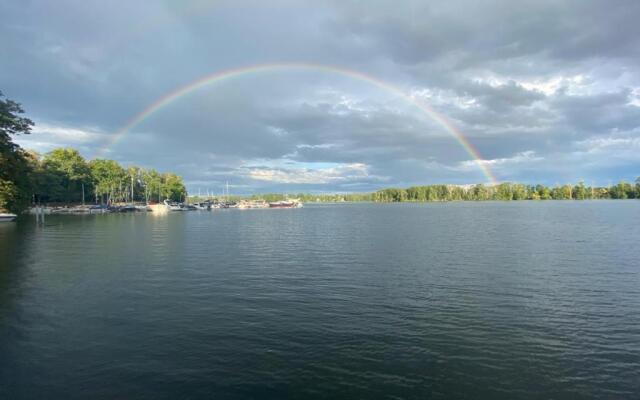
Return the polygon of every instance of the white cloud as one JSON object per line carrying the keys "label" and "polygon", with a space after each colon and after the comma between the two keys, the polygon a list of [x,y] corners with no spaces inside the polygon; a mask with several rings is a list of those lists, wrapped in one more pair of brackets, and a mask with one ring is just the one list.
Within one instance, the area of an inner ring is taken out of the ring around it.
{"label": "white cloud", "polygon": [[369,174],[369,166],[362,163],[352,163],[350,164],[340,164],[332,167],[322,168],[269,168],[253,167],[248,170],[249,177],[256,180],[265,181],[276,183],[299,184],[318,184],[341,183],[366,179],[377,178]]}
{"label": "white cloud", "polygon": [[637,107],[640,107],[640,87],[633,89],[630,96],[631,100],[630,99],[630,104]]}
{"label": "white cloud", "polygon": [[285,136],[289,134],[289,132],[284,129],[279,127],[269,126],[268,125],[267,130],[275,136],[280,137]]}
{"label": "white cloud", "polygon": [[479,106],[476,98],[466,95],[457,95],[452,90],[448,90],[425,88],[415,88],[410,91],[409,95],[410,97],[419,99],[432,106],[452,106],[464,110]]}
{"label": "white cloud", "polygon": [[16,142],[24,148],[36,151],[42,153],[47,152],[59,147],[74,147],[80,149],[83,153],[103,143],[108,135],[98,129],[92,128],[79,128],[36,122],[30,135],[21,135],[16,137]]}
{"label": "white cloud", "polygon": [[85,143],[103,139],[105,134],[99,130],[90,128],[86,129],[74,128],[70,127],[53,125],[44,123],[37,123],[32,130],[33,134],[45,135],[52,140],[61,143],[71,143],[69,144]]}
{"label": "white cloud", "polygon": [[605,160],[613,158],[622,159],[627,159],[640,161],[640,136],[633,137],[631,136],[621,136],[611,135],[607,137],[596,137],[576,142],[575,144],[580,150],[572,154],[578,155],[580,154],[584,155],[597,156]]}
{"label": "white cloud", "polygon": [[579,74],[566,76],[560,75],[530,79],[519,79],[512,77],[506,77],[495,75],[490,75],[486,77],[477,77],[472,80],[477,83],[489,85],[493,88],[499,88],[513,84],[521,87],[529,91],[534,91],[542,93],[547,96],[555,94],[558,90],[562,88],[570,94],[576,94],[583,93],[589,81],[585,75]]}
{"label": "white cloud", "polygon": [[478,165],[484,165],[489,166],[492,168],[499,168],[505,166],[511,166],[517,164],[521,164],[534,162],[544,160],[544,157],[539,156],[538,157],[534,151],[529,150],[529,151],[520,152],[511,157],[483,160],[470,160],[464,161],[459,164],[460,169],[467,170],[473,168],[477,168]]}
{"label": "white cloud", "polygon": [[296,145],[296,148],[301,149],[301,148],[312,149],[328,149],[338,147],[338,145],[333,143],[325,143],[317,145],[302,144]]}

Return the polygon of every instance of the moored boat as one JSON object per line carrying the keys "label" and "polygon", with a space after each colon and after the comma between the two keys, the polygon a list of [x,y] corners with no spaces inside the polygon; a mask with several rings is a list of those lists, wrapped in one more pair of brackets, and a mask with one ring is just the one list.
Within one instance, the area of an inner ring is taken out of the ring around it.
{"label": "moored boat", "polygon": [[297,200],[282,200],[280,201],[274,202],[270,202],[269,205],[270,208],[301,208],[303,203]]}
{"label": "moored boat", "polygon": [[0,222],[10,222],[14,220],[17,216],[16,214],[8,213],[0,213]]}
{"label": "moored boat", "polygon": [[268,208],[269,206],[267,202],[263,200],[241,200],[238,204],[238,208],[241,209],[249,209],[264,208]]}
{"label": "moored boat", "polygon": [[182,204],[168,201],[169,200],[164,200],[164,203],[168,210],[171,211],[184,211],[187,209],[182,206]]}
{"label": "moored boat", "polygon": [[113,207],[111,208],[112,212],[126,213],[131,212],[135,212],[140,211],[133,205],[125,205],[121,206]]}
{"label": "moored boat", "polygon": [[169,211],[189,211],[198,210],[199,208],[192,204],[188,204],[175,202],[172,202],[168,200],[164,200],[164,203],[166,207]]}
{"label": "moored boat", "polygon": [[235,202],[221,202],[219,208],[227,209],[230,208],[238,208],[238,204]]}
{"label": "moored boat", "polygon": [[194,208],[198,210],[211,210],[212,206],[212,204],[208,201],[204,201],[206,202],[194,203],[192,205]]}
{"label": "moored boat", "polygon": [[103,204],[99,204],[101,205],[94,205],[90,207],[89,208],[89,213],[93,214],[100,213],[106,213],[110,212],[108,206]]}

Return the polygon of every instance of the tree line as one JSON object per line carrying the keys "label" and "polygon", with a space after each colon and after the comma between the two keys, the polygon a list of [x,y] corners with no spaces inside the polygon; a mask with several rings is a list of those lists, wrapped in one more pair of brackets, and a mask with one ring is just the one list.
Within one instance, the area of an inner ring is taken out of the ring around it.
{"label": "tree line", "polygon": [[49,203],[53,202],[70,203],[83,203],[87,202],[105,204],[110,204],[116,202],[141,202],[160,201],[167,199],[182,201],[187,193],[181,177],[172,173],[160,173],[154,169],[147,169],[136,166],[123,167],[114,160],[102,159],[95,159],[87,162],[76,149],[68,148],[58,148],[42,156],[32,152],[26,152],[30,159],[32,181],[33,201],[37,203]]}
{"label": "tree line", "polygon": [[165,199],[180,201],[186,197],[187,192],[181,177],[172,173],[160,173],[153,169],[147,169],[135,166],[124,167],[113,160],[101,159],[85,160],[77,150],[69,148],[59,148],[42,155],[23,149],[12,141],[12,135],[29,134],[34,123],[29,119],[21,116],[24,112],[20,104],[8,99],[4,99],[0,91],[0,209],[18,213],[33,203],[92,203],[109,204],[114,202],[153,201],[161,201]]}
{"label": "tree line", "polygon": [[232,195],[230,199],[236,201],[241,199],[276,201],[293,198],[306,202],[419,202],[446,201],[501,201],[524,200],[579,200],[602,199],[640,199],[640,176],[634,184],[623,182],[607,187],[586,186],[583,181],[573,185],[568,184],[551,187],[543,185],[529,185],[517,183],[502,183],[495,185],[487,185],[481,184],[460,186],[440,184],[420,186],[414,186],[407,188],[387,188],[368,193],[320,194],[305,193],[287,194],[276,193],[256,194],[250,196]]}
{"label": "tree line", "polygon": [[607,187],[590,187],[581,182],[574,185],[567,184],[550,187],[543,185],[528,185],[516,183],[501,183],[497,185],[486,185],[480,184],[467,186],[443,185],[414,186],[405,189],[393,188],[383,189],[371,194],[371,201],[382,202],[396,202],[415,201],[419,202],[432,201],[484,201],[495,200],[500,201],[523,200],[577,200],[600,199],[640,199],[640,176],[633,185],[626,182],[621,182],[615,185]]}

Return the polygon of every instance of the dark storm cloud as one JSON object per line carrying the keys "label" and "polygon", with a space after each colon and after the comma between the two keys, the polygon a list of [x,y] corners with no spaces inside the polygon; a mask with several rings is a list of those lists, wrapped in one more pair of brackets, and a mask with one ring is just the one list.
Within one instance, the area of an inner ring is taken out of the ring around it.
{"label": "dark storm cloud", "polygon": [[533,90],[528,90],[523,87],[513,80],[510,80],[506,83],[499,86],[492,86],[475,82],[468,85],[463,89],[463,94],[472,98],[480,103],[493,112],[507,112],[516,107],[526,107],[530,106],[536,101],[543,100],[545,96],[541,92]]}
{"label": "dark storm cloud", "polygon": [[630,88],[625,88],[619,91],[590,95],[568,95],[562,92],[555,96],[552,102],[553,106],[563,118],[565,124],[579,132],[596,133],[614,130],[619,131],[628,131],[640,126],[640,107],[631,105]]}
{"label": "dark storm cloud", "polygon": [[341,32],[365,38],[364,42],[377,44],[381,51],[401,63],[413,64],[431,62],[453,61],[452,66],[475,68],[485,62],[493,63],[517,59],[524,63],[534,65],[541,60],[552,61],[618,57],[631,60],[640,53],[636,40],[640,31],[636,19],[640,12],[640,3],[633,1],[608,2],[604,1],[521,1],[516,4],[508,0],[478,2],[462,0],[439,2],[407,1],[401,6],[395,3],[383,1],[356,0],[335,2],[340,11],[332,21]]}
{"label": "dark storm cloud", "polygon": [[[38,125],[33,135],[19,139],[22,144],[44,152],[58,145],[76,146],[91,158],[126,122],[165,94],[215,71],[255,64],[292,61],[334,65],[372,75],[431,105],[465,134],[500,179],[553,182],[577,179],[631,179],[640,172],[640,74],[639,68],[640,4],[636,1],[467,1],[425,2],[349,1],[323,2],[199,1],[182,2],[162,1],[153,2],[41,1],[1,3],[0,91],[21,102]],[[166,106],[133,128],[106,156],[184,174],[192,190],[219,188],[230,180],[235,191],[278,190],[370,190],[379,186],[439,182],[467,183],[483,180],[477,164],[450,134],[409,101],[369,83],[329,71],[284,69],[250,74],[207,86]]]}

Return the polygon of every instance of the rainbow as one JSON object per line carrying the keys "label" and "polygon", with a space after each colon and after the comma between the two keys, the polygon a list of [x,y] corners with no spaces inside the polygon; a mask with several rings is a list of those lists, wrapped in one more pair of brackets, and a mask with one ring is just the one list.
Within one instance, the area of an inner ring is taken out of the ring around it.
{"label": "rainbow", "polygon": [[226,80],[254,73],[292,69],[313,70],[336,74],[369,83],[400,97],[417,107],[444,128],[450,135],[454,137],[465,150],[473,159],[491,184],[496,184],[498,181],[480,153],[464,135],[450,121],[427,104],[411,95],[407,94],[400,88],[369,75],[350,69],[339,67],[319,64],[297,63],[278,63],[274,64],[262,64],[224,70],[212,73],[176,89],[153,102],[142,111],[134,116],[112,136],[98,152],[96,156],[101,157],[133,128],[154,114],[180,98],[207,86]]}

